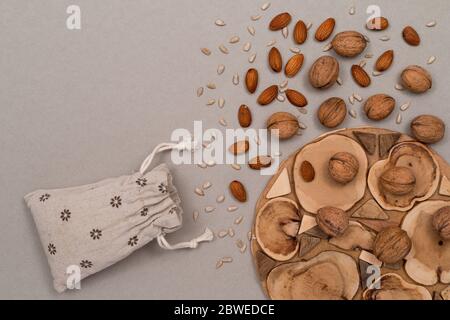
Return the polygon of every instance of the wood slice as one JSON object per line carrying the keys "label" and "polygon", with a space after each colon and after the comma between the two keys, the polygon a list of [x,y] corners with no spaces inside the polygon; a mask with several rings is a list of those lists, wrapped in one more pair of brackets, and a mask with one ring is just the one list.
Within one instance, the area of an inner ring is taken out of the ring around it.
{"label": "wood slice", "polygon": [[[360,144],[362,150],[366,153],[368,165],[367,175],[373,164],[388,157],[391,148],[405,142],[418,142],[409,136],[401,133],[385,129],[370,127],[343,129],[324,134],[297,150],[281,163],[276,174],[270,180],[257,201],[255,211],[255,218],[266,203],[271,200],[267,196],[283,171],[286,169],[289,177],[289,188],[291,192],[278,198],[289,199],[296,202],[299,208],[299,216],[303,218],[304,215],[315,216],[315,212],[307,212],[302,205],[302,199],[297,198],[294,174],[294,167],[297,155],[305,148],[326,138],[335,135],[347,137]],[[326,237],[319,237],[315,234],[306,233],[297,237],[301,250],[294,257],[287,261],[281,261],[263,259],[271,263],[261,263],[261,256],[264,252],[254,236],[251,241],[251,249],[257,274],[264,292],[270,298],[267,289],[267,275],[275,268],[283,264],[310,260],[325,251],[332,251],[345,253],[353,258],[358,268],[369,265],[358,258],[362,250],[358,248],[351,250],[344,250],[330,244]],[[366,184],[365,191],[361,199],[345,212],[351,220],[357,222],[368,230],[375,233],[387,226],[401,226],[402,221],[409,211],[384,210],[385,214],[382,219],[377,219],[372,215],[366,219],[361,216],[361,208],[370,200],[375,200]],[[427,148],[434,156],[439,166],[441,179],[443,179],[442,187],[440,183],[435,193],[425,201],[436,200],[450,201],[450,192],[445,192],[446,188],[450,188],[449,182],[450,178],[450,167],[447,162],[428,146]],[[407,282],[415,285],[419,284],[409,277],[404,268],[404,260],[394,268],[390,265],[381,267],[381,274],[394,273],[398,275]],[[430,286],[424,286],[432,296],[434,292],[439,293],[449,285],[438,283]],[[363,289],[361,283],[354,299],[362,299]],[[252,234],[256,234],[254,218]],[[310,240],[318,238],[312,244]]]}

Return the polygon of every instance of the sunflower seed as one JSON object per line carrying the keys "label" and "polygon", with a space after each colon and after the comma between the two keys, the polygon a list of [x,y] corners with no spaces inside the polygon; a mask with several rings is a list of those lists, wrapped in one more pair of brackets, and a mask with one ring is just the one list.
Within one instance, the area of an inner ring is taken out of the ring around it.
{"label": "sunflower seed", "polygon": [[219,98],[218,103],[219,108],[223,108],[225,104],[225,100],[223,98]]}
{"label": "sunflower seed", "polygon": [[396,120],[396,124],[401,124],[402,120],[402,115],[399,113],[397,116]]}
{"label": "sunflower seed", "polygon": [[233,228],[229,228],[228,230],[228,234],[230,237],[234,237],[235,236],[235,232]]}
{"label": "sunflower seed", "polygon": [[219,231],[217,235],[219,238],[223,238],[227,236],[228,235],[228,231],[226,230],[222,230],[220,231]]}
{"label": "sunflower seed", "polygon": [[194,222],[196,222],[199,216],[199,212],[196,210],[194,211],[193,212],[193,218]]}
{"label": "sunflower seed", "polygon": [[199,87],[197,90],[197,97],[199,97],[203,95],[204,89],[203,87]]}
{"label": "sunflower seed", "polygon": [[257,20],[261,19],[262,16],[260,15],[253,15],[252,17],[251,15],[251,20],[254,21],[259,21]]}
{"label": "sunflower seed", "polygon": [[207,166],[204,162],[201,163],[196,165],[200,168],[205,169]]}
{"label": "sunflower seed", "polygon": [[313,25],[310,21],[306,26],[306,29],[309,30],[312,26]]}
{"label": "sunflower seed", "polygon": [[225,26],[226,25],[224,21],[220,19],[217,19],[215,22],[216,25],[219,26]]}
{"label": "sunflower seed", "polygon": [[353,95],[352,95],[348,97],[348,99],[351,105],[352,103],[352,106],[355,102],[355,99]]}
{"label": "sunflower seed", "polygon": [[207,48],[201,48],[201,51],[204,55],[209,56],[211,55],[211,51]]}
{"label": "sunflower seed", "polygon": [[426,26],[428,27],[432,27],[436,26],[437,22],[436,24],[436,21],[431,21],[427,23]]}
{"label": "sunflower seed", "polygon": [[247,28],[247,32],[248,31],[250,35],[254,36],[255,34],[255,28],[252,26],[248,26]]}
{"label": "sunflower seed", "polygon": [[389,41],[390,39],[390,37],[388,36],[384,36],[379,39],[382,41]]}
{"label": "sunflower seed", "polygon": [[356,119],[357,118],[357,114],[355,110],[353,109],[352,108],[349,112],[349,114],[352,118]]}
{"label": "sunflower seed", "polygon": [[323,47],[322,51],[325,52],[326,52],[332,49],[333,45],[332,47],[332,43],[329,43]]}
{"label": "sunflower seed", "polygon": [[229,206],[227,209],[228,212],[233,212],[237,210],[239,208],[236,206]]}
{"label": "sunflower seed", "polygon": [[372,74],[374,77],[380,76],[382,73],[382,72],[377,71],[373,71]]}
{"label": "sunflower seed", "polygon": [[237,164],[231,164],[231,167],[236,170],[240,170],[241,168],[241,166]]}
{"label": "sunflower seed", "polygon": [[267,45],[265,46],[270,47],[276,44],[276,40],[270,40],[267,44]]}
{"label": "sunflower seed", "polygon": [[219,124],[225,127],[227,126],[227,122],[224,118],[220,118],[219,120]]}
{"label": "sunflower seed", "polygon": [[298,48],[296,47],[291,47],[289,50],[293,53],[296,54],[298,54],[302,51]]}
{"label": "sunflower seed", "polygon": [[220,64],[217,69],[217,73],[218,75],[222,75],[225,70],[225,66],[222,64]]}
{"label": "sunflower seed", "polygon": [[402,86],[400,83],[398,83],[395,85],[395,89],[400,91],[404,90],[403,84]]}
{"label": "sunflower seed", "polygon": [[211,99],[209,100],[208,101],[206,105],[208,106],[211,106],[215,104],[216,100],[215,99]]}
{"label": "sunflower seed", "polygon": [[363,35],[363,36],[367,43],[370,43],[371,41],[369,37],[367,35]]}
{"label": "sunflower seed", "polygon": [[254,138],[255,143],[258,145],[260,145],[261,142],[260,139],[259,135],[256,135]]}
{"label": "sunflower seed", "polygon": [[409,109],[411,105],[411,102],[408,102],[400,106],[400,110],[403,111],[405,111]]}
{"label": "sunflower seed", "polygon": [[252,230],[251,232],[250,230],[247,234],[247,237],[248,241],[251,241],[253,238]]}
{"label": "sunflower seed", "polygon": [[435,56],[431,56],[427,61],[427,64],[432,64],[436,61],[436,57]]}
{"label": "sunflower seed", "polygon": [[235,219],[234,224],[239,225],[243,220],[243,216],[239,216],[239,217]]}
{"label": "sunflower seed", "polygon": [[277,99],[279,102],[284,102],[285,101],[285,97],[283,95],[279,95],[278,94]]}
{"label": "sunflower seed", "polygon": [[212,186],[211,182],[207,181],[203,183],[202,188],[203,190],[207,190],[208,189]]}
{"label": "sunflower seed", "polygon": [[299,121],[299,128],[303,130],[307,129],[307,125],[302,122]]}
{"label": "sunflower seed", "polygon": [[223,45],[221,45],[220,44],[219,49],[223,54],[228,54],[229,52],[228,48]]}
{"label": "sunflower seed", "polygon": [[216,87],[215,83],[208,83],[206,86],[207,88],[212,90],[216,89]]}
{"label": "sunflower seed", "polygon": [[339,76],[336,81],[340,86],[342,86],[343,82],[341,78]]}
{"label": "sunflower seed", "polygon": [[359,94],[353,93],[353,97],[359,102],[362,102],[363,99]]}
{"label": "sunflower seed", "polygon": [[288,88],[286,87],[281,87],[283,88],[279,88],[279,93],[283,94],[284,93],[286,92]]}
{"label": "sunflower seed", "polygon": [[224,195],[220,195],[216,198],[216,202],[219,203],[223,203],[225,201],[225,197]]}
{"label": "sunflower seed", "polygon": [[303,107],[304,108],[297,108],[300,113],[303,114],[307,114],[308,112],[307,108]]}
{"label": "sunflower seed", "polygon": [[233,258],[231,257],[223,257],[222,259],[223,263],[229,263],[233,262]]}
{"label": "sunflower seed", "polygon": [[243,253],[245,252],[247,248],[247,244],[244,243],[242,247],[240,248],[240,252]]}
{"label": "sunflower seed", "polygon": [[255,53],[251,55],[248,60],[251,64],[252,63],[255,61],[257,54]]}
{"label": "sunflower seed", "polygon": [[213,206],[206,206],[204,209],[205,212],[208,213],[213,213],[211,212],[215,211],[216,208]]}
{"label": "sunflower seed", "polygon": [[234,85],[238,85],[239,83],[239,76],[240,75],[236,74],[234,75],[233,76],[233,77],[232,81]]}
{"label": "sunflower seed", "polygon": [[364,57],[368,59],[374,58],[372,57],[375,56],[371,53],[367,53],[367,55],[366,53]]}
{"label": "sunflower seed", "polygon": [[287,87],[288,83],[288,80],[285,80],[279,84],[280,89],[281,88],[283,88]]}
{"label": "sunflower seed", "polygon": [[194,189],[194,191],[197,195],[202,196],[204,196],[205,195],[202,189],[201,189],[197,187],[197,188]]}
{"label": "sunflower seed", "polygon": [[239,42],[240,40],[239,36],[234,36],[230,38],[229,41],[230,44],[234,44]]}
{"label": "sunflower seed", "polygon": [[250,42],[246,42],[243,46],[243,51],[246,52],[250,51],[251,47],[251,43]]}
{"label": "sunflower seed", "polygon": [[239,249],[243,247],[244,246],[244,242],[240,239],[236,240],[236,245]]}
{"label": "sunflower seed", "polygon": [[302,136],[304,131],[305,130],[299,129],[298,129],[296,133],[297,136]]}
{"label": "sunflower seed", "polygon": [[359,65],[362,69],[363,68],[366,66],[366,62],[367,61],[364,60],[360,61]]}
{"label": "sunflower seed", "polygon": [[289,29],[286,27],[285,26],[282,30],[282,34],[285,39],[287,39],[289,35]]}
{"label": "sunflower seed", "polygon": [[356,10],[354,6],[353,6],[349,8],[349,13],[350,15],[354,15],[356,12]]}
{"label": "sunflower seed", "polygon": [[274,154],[274,157],[279,157],[283,154],[279,151],[278,152],[274,152],[273,156]]}
{"label": "sunflower seed", "polygon": [[270,7],[271,3],[270,2],[266,2],[268,3],[264,3],[261,7],[261,10],[264,11],[268,9]]}
{"label": "sunflower seed", "polygon": [[206,165],[209,167],[214,167],[216,164],[217,163],[213,160],[208,160],[207,162],[206,160]]}
{"label": "sunflower seed", "polygon": [[223,265],[223,261],[222,260],[218,260],[216,263],[216,269],[218,269],[222,267]]}

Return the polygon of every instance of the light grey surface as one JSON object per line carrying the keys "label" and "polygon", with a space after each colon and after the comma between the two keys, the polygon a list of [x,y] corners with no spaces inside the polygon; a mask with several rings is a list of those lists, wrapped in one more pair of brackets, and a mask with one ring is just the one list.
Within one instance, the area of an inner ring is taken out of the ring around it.
{"label": "light grey surface", "polygon": [[[189,166],[171,167],[187,213],[184,229],[169,237],[171,241],[187,239],[199,233],[207,225],[215,230],[232,225],[234,218],[241,214],[246,216],[242,225],[235,227],[237,234],[234,239],[221,239],[192,251],[165,252],[153,243],[114,266],[84,281],[81,291],[59,295],[53,290],[48,266],[31,217],[22,199],[23,195],[36,189],[75,186],[137,170],[142,160],[156,143],[168,140],[174,128],[192,128],[194,120],[204,120],[204,127],[217,127],[218,118],[224,116],[232,126],[237,126],[236,111],[240,103],[247,103],[253,110],[255,127],[262,127],[266,118],[273,112],[283,110],[297,112],[288,104],[277,103],[264,108],[255,105],[255,96],[249,96],[241,86],[236,87],[231,84],[232,73],[242,74],[249,66],[241,45],[247,40],[252,42],[252,52],[259,53],[255,65],[260,71],[260,88],[281,81],[284,77],[270,73],[266,65],[267,41],[276,38],[284,58],[288,57],[292,41],[267,30],[268,21],[278,12],[290,11],[294,18],[314,23],[312,31],[328,16],[336,17],[338,31],[352,29],[365,32],[372,40],[366,51],[378,55],[392,47],[396,53],[394,66],[384,75],[374,79],[371,88],[361,89],[354,84],[348,71],[351,64],[359,62],[362,58],[340,60],[344,84],[323,92],[314,91],[307,82],[307,71],[314,59],[321,55],[323,45],[310,38],[302,48],[306,58],[304,69],[289,85],[305,93],[309,100],[309,114],[301,118],[309,127],[304,135],[283,143],[281,147],[284,157],[324,131],[317,123],[314,112],[320,102],[333,95],[345,97],[356,91],[364,97],[380,92],[392,94],[399,104],[412,100],[412,108],[403,114],[404,120],[400,126],[395,124],[396,113],[378,126],[407,132],[408,121],[421,112],[436,114],[449,124],[450,77],[448,31],[450,2],[446,0],[376,1],[327,0],[317,1],[274,1],[267,12],[258,9],[264,1],[185,0],[87,1],[47,1],[3,0],[0,4],[0,108],[0,184],[0,298],[59,299],[124,298],[225,299],[264,298],[251,261],[250,253],[240,254],[235,245],[236,238],[245,239],[252,222],[254,204],[268,179],[248,170],[237,172],[227,166],[218,166],[204,170]],[[425,65],[430,55],[437,55],[437,61],[428,68],[433,75],[434,87],[428,94],[417,96],[394,90],[400,71],[409,64]],[[368,4],[380,4],[384,16],[390,17],[391,27],[383,33],[369,33],[364,30],[365,10]],[[234,214],[227,213],[225,207],[233,203],[225,189],[230,180],[238,177],[247,186],[251,199]],[[65,28],[66,9],[69,4],[79,4],[82,11],[82,31],[70,31]],[[202,214],[197,224],[192,221],[191,212],[215,201],[216,195],[224,192],[228,199],[213,215]],[[417,48],[408,47],[401,38],[401,29],[407,24],[414,26],[422,36],[422,45]],[[203,199],[194,195],[193,188],[207,179],[214,184]],[[217,82],[218,89],[206,92],[202,98],[196,98],[195,89],[211,81]],[[361,116],[360,107],[357,103],[358,120],[346,119],[345,127],[373,124]],[[446,159],[450,160],[448,137],[434,148]],[[207,98],[226,98],[226,108],[206,107]],[[215,260],[225,255],[234,257],[234,262],[216,271]],[[224,42],[230,49],[230,55],[219,54],[217,46]],[[235,33],[242,38],[238,45],[228,45],[227,41]],[[213,56],[205,57],[199,51],[200,46],[212,48]],[[217,76],[215,69],[220,62],[228,68],[222,76]],[[213,24],[216,18],[224,19],[228,26],[220,28]],[[256,37],[251,37],[245,29],[249,25],[256,27]],[[350,17],[347,9],[355,2],[357,14]],[[435,28],[426,28],[425,23],[435,19],[438,23]],[[251,22],[250,15],[263,14],[261,21]],[[384,34],[391,35],[391,42],[377,40]],[[371,70],[374,59],[370,59],[366,68]],[[168,161],[169,155],[158,158]]]}

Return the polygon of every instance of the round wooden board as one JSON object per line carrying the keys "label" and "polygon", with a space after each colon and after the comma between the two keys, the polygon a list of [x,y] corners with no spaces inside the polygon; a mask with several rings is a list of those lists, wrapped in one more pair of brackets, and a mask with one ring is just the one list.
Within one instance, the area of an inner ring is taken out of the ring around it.
{"label": "round wooden board", "polygon": [[[267,291],[266,280],[267,274],[276,266],[286,263],[308,260],[314,257],[323,251],[330,250],[346,253],[353,257],[359,267],[358,261],[361,250],[343,250],[332,245],[326,240],[321,240],[320,243],[309,252],[300,258],[298,254],[289,261],[281,262],[273,260],[264,254],[255,237],[255,219],[258,212],[269,200],[265,197],[282,172],[286,167],[290,182],[291,192],[281,197],[295,201],[299,205],[301,217],[307,212],[301,207],[296,195],[293,174],[293,169],[296,156],[306,145],[294,153],[281,163],[277,172],[270,180],[257,201],[255,211],[255,217],[253,223],[251,246],[251,250],[257,274],[261,283],[264,292],[270,298]],[[359,128],[343,129],[326,133],[313,140],[309,144],[319,141],[330,135],[340,135],[348,137],[358,142],[354,134],[355,131],[376,134],[377,136],[377,143],[376,150],[373,155],[367,154],[369,165],[369,169],[376,162],[386,157],[379,157],[379,151],[378,136],[383,134],[401,134],[398,140],[395,144],[408,141],[417,141],[408,135],[385,129],[370,127]],[[389,220],[369,220],[384,225],[389,224],[396,225],[400,225],[407,212],[393,211],[384,211],[389,215]],[[450,167],[446,161],[430,148],[428,147],[430,151],[434,154],[440,167],[441,175],[450,178]],[[411,283],[416,283],[405,273],[403,265],[398,269],[383,266],[380,273],[395,273],[401,276],[405,280]],[[364,204],[369,200],[373,198],[367,185],[364,197],[359,201],[347,212],[350,216]],[[436,292],[438,293],[448,286],[440,283],[433,286],[426,287],[433,297]],[[434,195],[429,200],[445,200],[450,201],[450,197],[439,195],[439,186]],[[361,299],[363,290],[360,283],[358,291],[354,298],[357,300]],[[264,264],[258,263],[257,255],[264,255]],[[359,222],[367,222],[367,219],[359,219],[351,218],[351,220]],[[368,230],[372,229],[363,223],[362,223]]]}

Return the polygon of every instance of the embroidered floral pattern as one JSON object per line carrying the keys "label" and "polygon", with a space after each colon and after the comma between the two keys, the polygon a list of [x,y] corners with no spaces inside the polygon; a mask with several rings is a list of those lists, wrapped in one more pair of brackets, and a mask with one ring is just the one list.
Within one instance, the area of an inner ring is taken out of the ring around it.
{"label": "embroidered floral pattern", "polygon": [[57,252],[55,245],[53,243],[49,243],[48,247],[48,251],[50,255],[55,255]]}
{"label": "embroidered floral pattern", "polygon": [[61,220],[67,222],[71,217],[71,213],[68,209],[64,209],[60,214],[60,216]]}
{"label": "embroidered floral pattern", "polygon": [[176,214],[178,212],[178,208],[177,207],[173,207],[169,210],[169,214]]}
{"label": "embroidered floral pattern", "polygon": [[40,202],[44,202],[50,198],[50,194],[46,193],[46,194],[41,195],[39,199]]}
{"label": "embroidered floral pattern", "polygon": [[122,200],[120,196],[114,196],[110,201],[110,205],[115,208],[119,208],[122,204]]}
{"label": "embroidered floral pattern", "polygon": [[167,185],[164,184],[164,183],[160,183],[162,184],[159,184],[158,189],[162,194],[166,194],[168,192],[168,188]]}
{"label": "embroidered floral pattern", "polygon": [[128,245],[132,247],[136,245],[137,245],[138,241],[138,237],[136,236],[134,236],[130,238],[128,242]]}
{"label": "embroidered floral pattern", "polygon": [[136,184],[141,187],[143,187],[147,185],[147,179],[145,178],[140,178],[136,180]]}
{"label": "embroidered floral pattern", "polygon": [[145,217],[146,216],[148,215],[149,209],[146,207],[144,208],[140,211],[141,216]]}
{"label": "embroidered floral pattern", "polygon": [[102,231],[98,229],[93,229],[90,233],[91,238],[94,240],[99,240],[102,236]]}
{"label": "embroidered floral pattern", "polygon": [[88,269],[86,268],[91,268],[93,267],[93,263],[91,261],[87,260],[82,260],[80,263],[80,267],[83,268]]}

